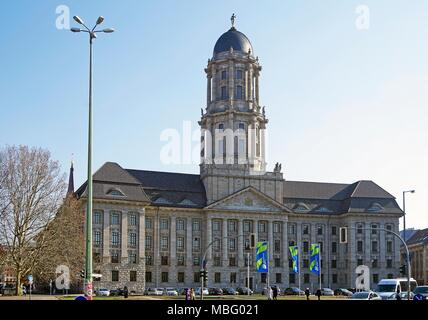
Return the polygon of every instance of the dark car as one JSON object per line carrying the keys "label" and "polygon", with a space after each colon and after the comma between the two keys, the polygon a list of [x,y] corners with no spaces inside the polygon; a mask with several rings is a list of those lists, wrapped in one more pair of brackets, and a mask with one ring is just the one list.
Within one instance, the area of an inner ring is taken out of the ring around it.
{"label": "dark car", "polygon": [[251,294],[249,295],[253,294],[253,290],[250,289],[246,287],[239,287],[235,290],[240,294],[245,295]]}
{"label": "dark car", "polygon": [[418,286],[413,290],[414,295],[418,295],[417,294],[421,295],[426,299],[424,300],[428,300],[428,285],[423,285],[425,286]]}
{"label": "dark car", "polygon": [[356,288],[348,288],[347,290],[353,293],[353,294],[357,291]]}
{"label": "dark car", "polygon": [[114,289],[110,290],[110,296],[123,296],[124,292],[123,293],[123,289],[119,288],[118,289]]}
{"label": "dark car", "polygon": [[342,288],[337,288],[339,289],[334,290],[334,295],[337,296],[347,296],[349,297],[353,295],[354,294],[350,291],[346,289]]}
{"label": "dark car", "polygon": [[284,295],[303,295],[305,294],[304,291],[296,287],[289,287],[284,290]]}
{"label": "dark car", "polygon": [[209,295],[223,295],[223,290],[221,288],[217,288],[213,287],[215,288],[210,288],[208,289],[209,293]]}
{"label": "dark car", "polygon": [[235,295],[240,294],[233,288],[229,287],[227,288],[223,288],[222,290],[224,295]]}

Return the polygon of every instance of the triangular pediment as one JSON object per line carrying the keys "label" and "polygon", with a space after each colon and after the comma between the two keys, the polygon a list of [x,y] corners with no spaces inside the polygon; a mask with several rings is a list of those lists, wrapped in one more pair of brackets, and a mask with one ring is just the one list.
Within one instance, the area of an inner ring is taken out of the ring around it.
{"label": "triangular pediment", "polygon": [[206,209],[226,210],[237,211],[242,211],[249,212],[247,211],[261,212],[279,212],[289,211],[285,206],[259,191],[253,187],[250,186],[245,188],[215,202],[207,206]]}

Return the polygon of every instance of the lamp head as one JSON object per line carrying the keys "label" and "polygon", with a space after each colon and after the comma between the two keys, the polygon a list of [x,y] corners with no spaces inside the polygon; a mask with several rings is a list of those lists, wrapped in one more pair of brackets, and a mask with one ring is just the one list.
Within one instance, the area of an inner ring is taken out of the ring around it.
{"label": "lamp head", "polygon": [[108,28],[101,30],[105,33],[113,33],[115,30],[111,28]]}
{"label": "lamp head", "polygon": [[70,31],[75,32],[81,32],[81,29],[79,28],[71,28]]}
{"label": "lamp head", "polygon": [[82,25],[84,24],[83,20],[78,16],[73,16],[73,19],[78,23]]}
{"label": "lamp head", "polygon": [[97,25],[101,24],[104,20],[104,17],[100,16],[100,18],[99,16],[96,22]]}

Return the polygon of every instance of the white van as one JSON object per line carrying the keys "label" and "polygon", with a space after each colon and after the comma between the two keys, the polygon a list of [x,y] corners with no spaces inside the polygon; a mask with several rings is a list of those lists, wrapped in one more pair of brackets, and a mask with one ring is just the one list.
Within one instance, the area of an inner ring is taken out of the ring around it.
{"label": "white van", "polygon": [[[383,300],[391,299],[395,298],[397,293],[401,293],[402,291],[407,292],[407,278],[398,278],[396,279],[383,279],[378,283],[376,292],[380,295]],[[417,286],[416,279],[410,278],[410,289],[411,293]]]}

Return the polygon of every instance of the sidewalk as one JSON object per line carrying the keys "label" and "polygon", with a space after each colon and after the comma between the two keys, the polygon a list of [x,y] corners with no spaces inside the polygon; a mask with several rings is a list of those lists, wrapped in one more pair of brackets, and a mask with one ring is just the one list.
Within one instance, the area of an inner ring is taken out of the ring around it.
{"label": "sidewalk", "polygon": [[[32,294],[31,296],[31,300],[57,300],[59,299],[55,296],[51,295],[46,295]],[[24,295],[26,296],[0,296],[0,301],[3,300],[19,300],[26,301],[30,300],[29,297],[29,295]]]}

